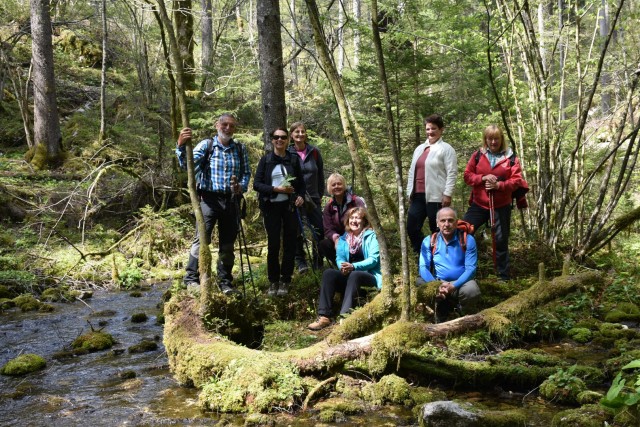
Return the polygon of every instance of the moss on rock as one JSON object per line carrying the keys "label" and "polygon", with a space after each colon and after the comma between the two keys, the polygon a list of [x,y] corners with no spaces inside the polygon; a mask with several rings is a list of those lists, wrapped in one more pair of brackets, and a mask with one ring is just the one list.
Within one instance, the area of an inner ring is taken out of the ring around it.
{"label": "moss on rock", "polygon": [[377,383],[372,383],[365,386],[362,392],[365,399],[375,405],[382,405],[386,403],[400,404],[408,406],[413,404],[411,397],[411,387],[405,379],[393,374],[382,377]]}
{"label": "moss on rock", "polygon": [[149,319],[148,318],[147,314],[143,312],[138,312],[140,313],[134,313],[131,317],[131,322],[136,323],[142,323],[147,321]]}
{"label": "moss on rock", "polygon": [[246,412],[246,411],[266,413],[278,409],[288,409],[293,407],[300,399],[304,391],[301,380],[296,367],[292,364],[273,357],[260,355],[254,357],[232,360],[226,367],[220,376],[216,377],[209,383],[204,385],[199,396],[199,403],[205,409],[218,412]]}
{"label": "moss on rock", "polygon": [[16,306],[20,308],[23,312],[40,310],[42,303],[36,299],[33,295],[29,294],[24,294],[17,297],[16,296],[13,300]]}
{"label": "moss on rock", "polygon": [[46,366],[46,362],[44,358],[35,354],[23,354],[9,361],[0,369],[0,373],[9,376],[18,376],[44,369]]}
{"label": "moss on rock", "polygon": [[584,328],[576,327],[569,330],[568,334],[570,338],[579,343],[586,343],[592,340],[592,333],[590,329]]}
{"label": "moss on rock", "polygon": [[72,346],[75,349],[81,349],[85,350],[89,352],[94,352],[106,349],[112,347],[115,341],[111,335],[107,333],[99,331],[92,331],[88,333],[80,336],[73,341]]}
{"label": "moss on rock", "polygon": [[128,347],[128,352],[132,354],[147,352],[154,351],[158,349],[158,345],[155,341],[149,340],[142,340],[141,342],[132,346]]}
{"label": "moss on rock", "polygon": [[551,376],[540,385],[539,392],[542,397],[548,400],[566,404],[576,404],[578,401],[578,395],[586,390],[586,385],[583,380],[573,374],[574,370],[571,368],[567,370],[560,370]]}
{"label": "moss on rock", "polygon": [[605,319],[606,322],[617,323],[624,321],[635,321],[640,320],[640,308],[636,305],[630,302],[624,302],[617,304],[617,306],[606,314]]}
{"label": "moss on rock", "polygon": [[14,300],[12,299],[4,298],[0,298],[0,309],[3,310],[4,310],[15,307],[16,305]]}
{"label": "moss on rock", "polygon": [[0,285],[0,299],[7,299],[12,297],[11,290],[10,292],[9,288],[3,285]]}
{"label": "moss on rock", "polygon": [[345,415],[350,415],[364,412],[367,408],[363,401],[356,399],[337,397],[332,397],[315,405],[315,408],[321,411],[331,411],[338,412]]}
{"label": "moss on rock", "polygon": [[585,405],[579,408],[566,410],[559,412],[553,417],[552,424],[555,427],[602,427],[606,421],[611,421],[611,415],[606,412],[603,407],[593,404],[589,405]]}

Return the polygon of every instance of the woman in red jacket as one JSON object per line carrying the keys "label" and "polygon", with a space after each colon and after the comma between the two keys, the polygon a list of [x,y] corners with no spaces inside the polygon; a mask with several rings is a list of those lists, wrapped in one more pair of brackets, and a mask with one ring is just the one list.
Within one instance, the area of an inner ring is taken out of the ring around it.
{"label": "woman in red jacket", "polygon": [[474,152],[466,167],[464,174],[464,180],[466,184],[472,187],[472,191],[469,208],[464,216],[464,220],[473,224],[475,229],[489,221],[490,217],[490,199],[493,198],[496,248],[496,263],[498,276],[503,280],[509,280],[509,265],[508,242],[510,231],[510,222],[512,206],[512,193],[523,184],[521,165],[513,152],[507,145],[502,130],[495,125],[490,125],[483,131],[483,147]]}

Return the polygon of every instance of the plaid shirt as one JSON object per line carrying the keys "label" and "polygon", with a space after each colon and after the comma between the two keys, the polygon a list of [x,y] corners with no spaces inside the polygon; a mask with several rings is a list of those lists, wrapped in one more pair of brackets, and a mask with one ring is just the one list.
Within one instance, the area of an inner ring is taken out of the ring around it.
{"label": "plaid shirt", "polygon": [[[206,178],[200,172],[202,167],[206,167],[202,163],[205,157],[208,143],[207,139],[199,142],[193,151],[195,169],[195,173],[198,180],[197,187],[203,191],[230,193],[230,179],[232,175],[237,176],[243,192],[247,192],[251,172],[250,169],[247,151],[239,148],[240,144],[231,139],[230,143],[226,147],[218,141],[218,137],[216,135],[213,140],[212,149],[209,165],[210,169],[210,175]],[[181,168],[186,170],[186,148],[184,145],[176,148],[176,153]]]}

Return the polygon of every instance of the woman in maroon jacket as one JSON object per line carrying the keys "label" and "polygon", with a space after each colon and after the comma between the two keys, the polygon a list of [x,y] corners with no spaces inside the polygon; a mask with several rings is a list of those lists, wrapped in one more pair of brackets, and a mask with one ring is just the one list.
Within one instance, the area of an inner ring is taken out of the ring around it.
{"label": "woman in maroon jacket", "polygon": [[509,280],[509,263],[508,242],[510,231],[510,222],[512,206],[512,192],[523,185],[521,165],[511,149],[507,145],[502,130],[495,125],[490,125],[483,131],[483,147],[473,154],[466,167],[464,174],[464,180],[466,184],[472,187],[472,191],[469,208],[464,216],[464,220],[473,224],[476,230],[490,219],[490,201],[493,197],[496,249],[496,263],[498,276],[503,280]]}
{"label": "woman in maroon jacket", "polygon": [[344,214],[350,209],[354,207],[367,207],[363,199],[354,195],[347,190],[345,177],[337,173],[332,173],[327,180],[327,193],[332,197],[325,207],[322,214],[324,233],[324,239],[319,242],[318,249],[320,260],[326,257],[332,267],[336,267],[336,248],[339,237],[345,232],[344,220]]}

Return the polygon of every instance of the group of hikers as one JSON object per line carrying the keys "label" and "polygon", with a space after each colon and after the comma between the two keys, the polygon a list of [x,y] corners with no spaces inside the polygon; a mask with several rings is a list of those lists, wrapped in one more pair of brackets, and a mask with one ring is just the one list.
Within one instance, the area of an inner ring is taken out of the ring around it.
{"label": "group of hikers", "polygon": [[[253,187],[257,194],[267,236],[267,272],[270,285],[267,292],[268,296],[282,296],[288,294],[295,267],[302,274],[309,269],[322,270],[325,259],[331,266],[322,272],[317,319],[307,327],[312,330],[320,330],[332,325],[334,316],[333,303],[336,292],[343,294],[339,315],[347,315],[353,308],[362,289],[369,287],[382,288],[379,245],[363,200],[349,191],[345,178],[337,173],[330,174],[325,183],[323,158],[318,147],[309,144],[305,123],[295,122],[287,129],[279,126],[270,133],[273,150],[261,157],[255,173]],[[494,260],[500,280],[509,280],[509,260],[508,245],[513,192],[526,186],[519,161],[507,145],[502,129],[492,124],[483,131],[483,146],[469,158],[464,174],[464,182],[473,188],[468,209],[461,222],[455,210],[450,207],[457,176],[457,157],[454,148],[442,139],[444,124],[442,116],[434,114],[424,119],[427,140],[415,148],[408,175],[407,194],[410,200],[407,222],[407,231],[413,251],[420,257],[418,285],[435,280],[441,281],[436,297],[436,322],[446,321],[452,310],[471,313],[480,296],[480,290],[476,282],[477,250],[473,232],[486,222],[490,223],[494,240]],[[247,151],[243,145],[232,139],[238,123],[233,115],[225,113],[216,122],[217,135],[198,143],[193,150],[197,187],[206,230],[205,244],[209,244],[214,226],[218,223],[219,251],[217,266],[218,285],[224,294],[238,294],[233,286],[234,244],[240,227],[238,199],[248,190],[251,173]],[[189,255],[184,282],[188,287],[199,284],[198,259],[201,236],[196,233]],[[176,151],[181,167],[186,168],[186,144],[193,136],[190,128],[180,130]],[[316,243],[305,258],[304,223]],[[421,229],[428,218],[431,235],[425,236]],[[331,198],[321,210],[321,201],[325,191]]]}

